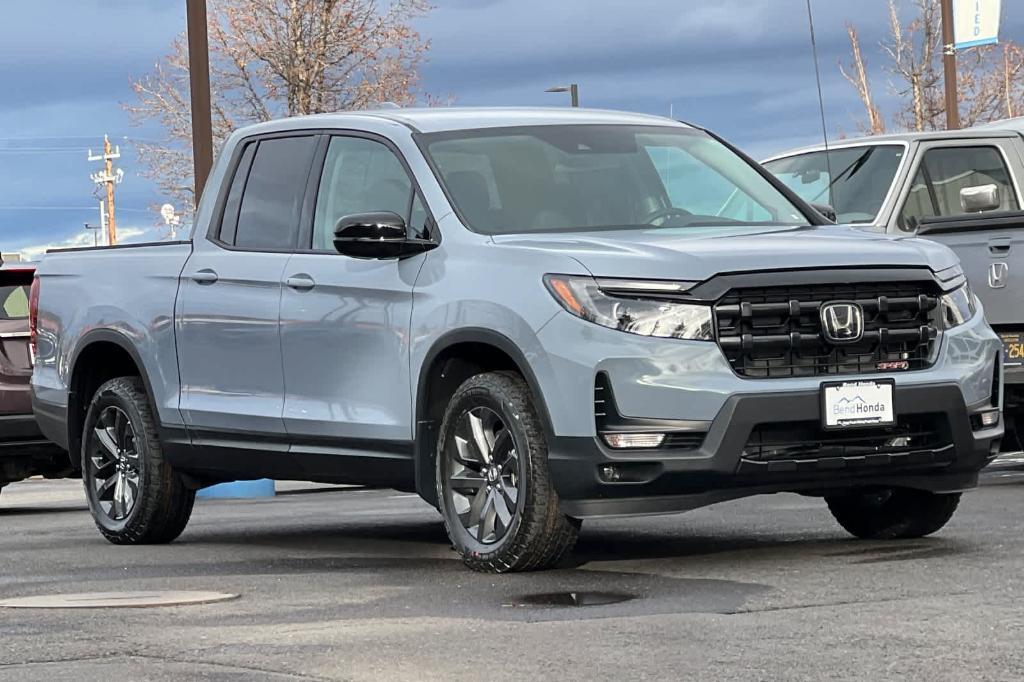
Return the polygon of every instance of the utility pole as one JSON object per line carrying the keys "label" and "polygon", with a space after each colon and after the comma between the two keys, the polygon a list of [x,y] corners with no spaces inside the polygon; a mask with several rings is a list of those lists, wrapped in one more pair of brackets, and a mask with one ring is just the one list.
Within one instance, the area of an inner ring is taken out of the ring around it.
{"label": "utility pole", "polygon": [[[114,187],[123,181],[124,174],[122,169],[113,169],[113,160],[120,157],[119,147],[112,147],[108,138],[105,134],[103,154],[94,155],[90,149],[88,155],[88,161],[103,161],[103,167],[101,171],[91,174],[90,178],[98,185],[105,185],[106,195],[106,228],[108,245],[116,245],[117,241],[115,211]],[[102,206],[101,202],[101,221],[102,219]]]}
{"label": "utility pole", "polygon": [[208,36],[206,0],[186,0],[187,8],[187,30],[189,61],[194,172],[194,191],[197,207],[213,162],[212,119],[211,115]]}
{"label": "utility pole", "polygon": [[958,94],[956,56],[954,32],[953,0],[941,0],[941,14],[944,74],[945,78],[945,92],[947,129],[955,130],[960,128],[960,120],[958,106]]}

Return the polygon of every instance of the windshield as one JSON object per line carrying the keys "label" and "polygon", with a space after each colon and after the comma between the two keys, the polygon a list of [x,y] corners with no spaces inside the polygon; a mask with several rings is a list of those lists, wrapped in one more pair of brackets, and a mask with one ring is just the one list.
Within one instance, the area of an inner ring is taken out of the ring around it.
{"label": "windshield", "polygon": [[755,225],[806,225],[806,217],[749,164],[705,133],[691,129],[660,126],[591,125],[556,125],[456,131],[421,135],[424,148],[462,219],[475,231],[488,234],[609,229],[637,229]]}
{"label": "windshield", "polygon": [[835,210],[839,223],[870,223],[874,221],[888,193],[904,155],[905,149],[902,145],[874,145],[830,150],[827,154],[824,150],[777,159],[762,164],[805,201],[811,203],[828,204]]}

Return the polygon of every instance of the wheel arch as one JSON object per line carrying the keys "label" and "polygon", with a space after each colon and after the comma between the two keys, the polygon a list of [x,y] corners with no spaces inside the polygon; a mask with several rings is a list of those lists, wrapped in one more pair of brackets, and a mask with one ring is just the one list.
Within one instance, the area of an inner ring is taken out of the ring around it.
{"label": "wheel arch", "polygon": [[510,338],[495,330],[484,328],[464,328],[445,333],[434,342],[420,365],[414,400],[416,432],[415,443],[415,484],[417,493],[426,501],[437,506],[435,461],[436,447],[441,419],[452,393],[469,377],[485,371],[514,370],[523,377],[528,387],[547,436],[553,434],[552,422],[539,382],[525,355]]}
{"label": "wheel arch", "polygon": [[86,412],[96,389],[106,381],[121,376],[138,376],[142,381],[149,401],[156,416],[156,407],[151,383],[137,350],[129,337],[121,332],[109,329],[95,329],[82,336],[71,359],[68,386],[67,426],[68,452],[73,466],[78,467],[82,432]]}

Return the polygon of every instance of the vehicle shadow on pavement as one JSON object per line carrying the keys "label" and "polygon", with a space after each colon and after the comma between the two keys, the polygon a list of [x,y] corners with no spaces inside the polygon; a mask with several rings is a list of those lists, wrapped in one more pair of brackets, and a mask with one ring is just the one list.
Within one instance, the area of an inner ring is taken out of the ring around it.
{"label": "vehicle shadow on pavement", "polygon": [[84,505],[72,506],[48,507],[39,506],[27,507],[6,507],[0,506],[0,517],[9,516],[39,515],[46,514],[81,513],[88,513],[88,507]]}

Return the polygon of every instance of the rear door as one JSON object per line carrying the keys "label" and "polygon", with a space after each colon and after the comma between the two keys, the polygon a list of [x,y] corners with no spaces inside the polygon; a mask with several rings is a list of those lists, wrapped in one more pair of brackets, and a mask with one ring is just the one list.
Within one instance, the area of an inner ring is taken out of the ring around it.
{"label": "rear door", "polygon": [[1022,206],[1018,175],[1021,168],[1021,160],[1011,137],[979,140],[955,140],[922,144],[909,186],[905,189],[896,216],[896,230],[912,234],[920,218],[964,216],[982,227],[930,233],[922,236],[947,245],[956,252],[974,291],[983,303],[987,319],[998,331],[1024,328],[1024,310],[1020,304],[1024,282],[1024,220],[1000,220],[994,215],[991,227],[984,226],[983,213],[965,213],[960,200],[960,190],[969,187],[996,185],[1001,205],[991,213],[1020,211]]}
{"label": "rear door", "polygon": [[312,134],[268,137],[248,142],[239,157],[223,206],[219,224],[208,239],[198,243],[182,274],[178,316],[179,363],[182,386],[182,411],[196,441],[228,435],[279,443],[286,450],[283,419],[284,381],[281,359],[279,316],[283,271],[297,244],[306,184],[319,137]]}
{"label": "rear door", "polygon": [[2,269],[0,273],[0,414],[31,414],[29,384],[32,372],[32,363],[29,346],[28,295],[34,273],[32,269]]}

